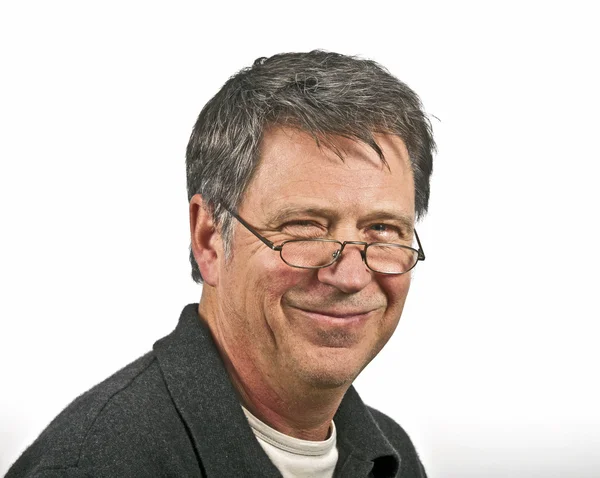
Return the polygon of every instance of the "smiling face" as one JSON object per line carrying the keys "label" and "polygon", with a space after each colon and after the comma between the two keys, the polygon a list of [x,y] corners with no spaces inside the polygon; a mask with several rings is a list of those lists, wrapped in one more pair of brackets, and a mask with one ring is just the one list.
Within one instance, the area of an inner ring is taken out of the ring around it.
{"label": "smiling face", "polygon": [[[277,252],[270,249],[234,219],[234,232],[230,258],[219,252],[212,286],[213,314],[217,340],[237,370],[250,367],[269,382],[301,383],[318,388],[347,387],[391,337],[398,323],[409,288],[411,274],[395,275],[377,274],[366,268],[360,253],[362,246],[347,245],[340,259],[329,267],[313,270],[293,268],[284,263]],[[385,166],[375,152],[366,145],[339,137],[335,143],[343,153],[344,161],[326,148],[320,149],[310,135],[293,129],[272,128],[264,135],[259,166],[238,208],[238,214],[274,244],[297,238],[328,238],[342,241],[395,242],[411,245],[414,216],[414,185],[406,147],[399,137],[388,135],[375,136],[390,167]]]}

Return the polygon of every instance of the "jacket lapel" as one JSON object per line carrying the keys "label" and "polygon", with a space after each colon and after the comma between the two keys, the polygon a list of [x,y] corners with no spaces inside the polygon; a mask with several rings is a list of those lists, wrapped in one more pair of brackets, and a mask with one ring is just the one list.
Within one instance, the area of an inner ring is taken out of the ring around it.
{"label": "jacket lapel", "polygon": [[261,448],[245,418],[235,391],[207,327],[198,316],[196,303],[184,307],[177,327],[174,332],[155,343],[154,349],[169,392],[193,442],[199,463],[205,476],[210,478],[233,477],[254,477],[281,478],[280,473]]}

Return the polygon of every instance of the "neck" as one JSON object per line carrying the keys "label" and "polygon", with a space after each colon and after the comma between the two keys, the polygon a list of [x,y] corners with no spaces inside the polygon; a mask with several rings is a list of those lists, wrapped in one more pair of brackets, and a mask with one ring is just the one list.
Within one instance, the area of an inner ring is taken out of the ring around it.
{"label": "neck", "polygon": [[308,390],[303,393],[297,388],[291,392],[282,385],[268,383],[259,376],[259,370],[240,372],[240,367],[236,367],[233,361],[226,359],[226,366],[243,405],[255,416],[276,430],[289,436],[306,440],[319,441],[325,440],[328,436],[332,420],[344,394],[317,392]]}
{"label": "neck", "polygon": [[199,308],[199,316],[207,323],[241,403],[254,415],[269,426],[286,435],[305,440],[320,441],[327,439],[333,418],[348,387],[341,387],[324,389],[315,387],[273,370],[272,364],[265,363],[251,352],[257,352],[255,348],[242,345],[244,333],[237,337],[234,331],[229,330],[219,318],[226,316],[212,305],[216,303],[205,296],[205,292],[209,292],[205,285]]}

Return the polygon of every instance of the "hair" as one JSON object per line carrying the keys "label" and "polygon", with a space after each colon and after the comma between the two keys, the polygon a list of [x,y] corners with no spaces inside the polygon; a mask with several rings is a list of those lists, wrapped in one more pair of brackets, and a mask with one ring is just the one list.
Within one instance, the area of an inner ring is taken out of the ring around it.
{"label": "hair", "polygon": [[[362,142],[371,147],[385,164],[384,154],[373,136],[378,133],[398,135],[404,142],[408,151],[413,173],[415,189],[415,212],[418,219],[427,212],[430,190],[430,179],[435,145],[429,120],[416,93],[374,61],[318,50],[305,53],[287,53],[257,59],[251,67],[243,69],[229,79],[220,90],[203,108],[194,126],[186,151],[186,164],[188,201],[195,194],[201,194],[223,236],[225,253],[228,254],[231,241],[231,218],[226,209],[236,210],[259,163],[261,140],[266,129],[276,125],[297,128],[311,135],[319,146],[330,148],[343,160],[342,154],[335,145],[335,137],[343,137]],[[199,283],[203,280],[191,250],[192,279]]]}

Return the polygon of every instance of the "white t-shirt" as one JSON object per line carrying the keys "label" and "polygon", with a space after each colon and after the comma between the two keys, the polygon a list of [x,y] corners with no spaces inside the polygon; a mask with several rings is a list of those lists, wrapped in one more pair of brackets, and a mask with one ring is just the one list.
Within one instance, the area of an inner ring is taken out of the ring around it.
{"label": "white t-shirt", "polygon": [[332,478],[338,457],[338,452],[336,446],[336,429],[332,420],[329,438],[324,441],[312,441],[295,438],[284,434],[272,428],[251,414],[246,408],[242,407],[244,412],[253,431],[264,451],[279,470],[284,478]]}

